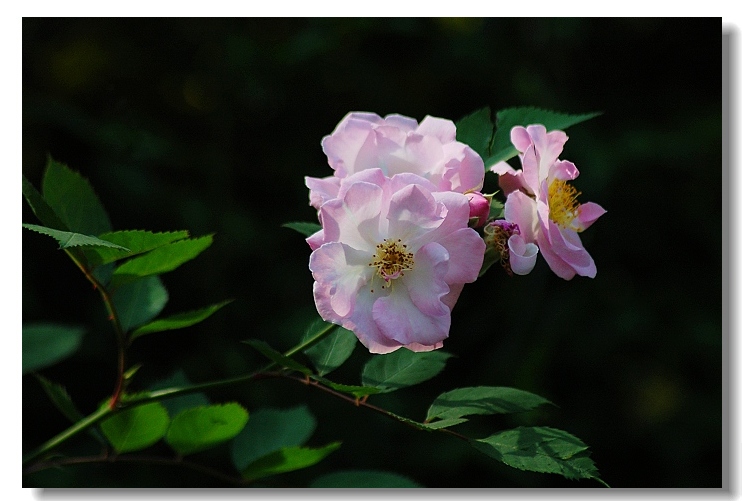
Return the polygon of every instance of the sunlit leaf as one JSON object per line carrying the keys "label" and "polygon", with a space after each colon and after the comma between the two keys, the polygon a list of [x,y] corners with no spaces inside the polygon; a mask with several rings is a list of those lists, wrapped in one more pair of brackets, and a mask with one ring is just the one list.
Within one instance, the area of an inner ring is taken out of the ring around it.
{"label": "sunlit leaf", "polygon": [[[337,327],[333,332],[313,346],[304,351],[307,356],[312,362],[320,376],[324,376],[341,366],[351,355],[357,343],[357,337],[350,331],[341,327]],[[304,340],[311,338],[311,329],[305,336]]]}
{"label": "sunlit leaf", "polygon": [[45,226],[56,229],[65,231],[70,230],[61,220],[34,186],[23,175],[23,194],[27,202],[36,216]]}
{"label": "sunlit leaf", "polygon": [[343,471],[339,471],[320,476],[311,483],[310,488],[421,488],[423,486],[405,476],[390,472],[370,470],[347,470]]}
{"label": "sunlit leaf", "polygon": [[275,363],[285,368],[299,372],[307,375],[312,373],[312,370],[289,357],[285,356],[271,347],[263,341],[259,340],[251,339],[242,342],[252,347],[269,359]]}
{"label": "sunlit leaf", "polygon": [[379,388],[367,386],[358,386],[334,383],[322,377],[313,377],[313,379],[339,392],[350,394],[357,398],[360,398],[374,394],[381,393]]}
{"label": "sunlit leaf", "polygon": [[142,255],[134,257],[117,267],[113,275],[112,284],[117,285],[131,281],[141,277],[156,275],[168,272],[193,259],[212,244],[212,236],[208,235],[198,238],[180,240],[154,249]]}
{"label": "sunlit leaf", "polygon": [[308,237],[315,233],[321,229],[321,225],[317,223],[309,222],[288,222],[290,223],[285,223],[281,226],[283,227],[292,229],[300,233],[306,237]]}
{"label": "sunlit leaf", "polygon": [[106,437],[118,453],[137,451],[148,447],[159,441],[166,433],[170,420],[167,412],[164,406],[157,402],[145,404],[121,411],[101,422],[100,427]]}
{"label": "sunlit leaf", "polygon": [[85,332],[84,328],[77,326],[48,323],[34,323],[22,325],[22,370],[23,374],[38,370],[55,364],[73,354],[79,347]]}
{"label": "sunlit leaf", "polygon": [[485,167],[489,167],[500,161],[507,160],[517,155],[517,151],[510,141],[510,130],[515,126],[526,126],[536,124],[544,125],[548,131],[555,130],[564,130],[569,127],[600,115],[600,112],[577,114],[567,114],[531,107],[518,107],[501,110],[497,112],[496,129],[490,149],[490,156],[485,159]]}
{"label": "sunlit leaf", "polygon": [[541,405],[550,403],[547,399],[526,391],[505,387],[478,386],[474,387],[459,388],[442,394],[435,399],[428,411],[426,420],[436,419],[449,419],[472,415],[518,413],[533,409]]}
{"label": "sunlit leaf", "polygon": [[119,286],[113,293],[113,303],[118,315],[123,330],[127,332],[132,328],[148,322],[157,316],[165,306],[168,300],[168,293],[158,276],[150,276]]}
{"label": "sunlit leaf", "polygon": [[104,248],[96,249],[92,252],[88,253],[88,260],[91,266],[97,266],[146,252],[170,243],[187,238],[189,235],[188,231],[181,231],[154,233],[142,230],[123,230],[125,231],[108,232],[97,236],[102,240],[116,244],[121,247],[125,248],[125,250]]}
{"label": "sunlit leaf", "polygon": [[69,232],[32,224],[28,224],[24,223],[22,226],[27,229],[49,236],[57,240],[61,249],[83,246],[91,246],[104,247],[124,252],[128,251],[128,249],[102,239],[92,236]]}
{"label": "sunlit leaf", "polygon": [[415,352],[402,348],[386,355],[375,355],[365,364],[362,374],[362,385],[376,387],[383,392],[389,392],[417,384],[432,378],[442,371],[448,358],[453,355],[441,351]]}
{"label": "sunlit leaf", "polygon": [[111,230],[111,224],[104,208],[89,182],[77,172],[70,169],[65,165],[48,157],[46,168],[42,181],[42,193],[45,200],[69,231],[86,235],[98,235]]}
{"label": "sunlit leaf", "polygon": [[181,412],[172,419],[166,435],[165,440],[175,451],[183,455],[190,454],[211,448],[232,438],[240,432],[248,421],[248,413],[243,407],[236,403],[221,404],[187,409]]}
{"label": "sunlit leaf", "polygon": [[469,421],[467,418],[451,418],[449,419],[445,419],[433,421],[434,422],[425,423],[428,428],[433,429],[438,429],[447,428],[459,424]]}
{"label": "sunlit leaf", "polygon": [[164,318],[155,320],[151,322],[141,326],[133,331],[130,338],[132,340],[144,335],[163,331],[179,329],[194,325],[206,319],[224,306],[233,301],[229,300],[199,309],[177,314]]}
{"label": "sunlit leaf", "polygon": [[245,469],[248,465],[259,458],[285,447],[294,447],[303,445],[311,436],[317,425],[316,419],[305,405],[284,409],[261,408],[251,413],[248,423],[235,438],[232,444],[232,457],[233,463],[238,471]]}
{"label": "sunlit leaf", "polygon": [[546,427],[520,427],[515,429],[500,432],[484,439],[472,440],[471,443],[476,449],[493,458],[517,469],[545,473],[556,473],[571,479],[590,478],[597,478],[598,472],[587,451],[588,447],[579,439],[564,431]]}
{"label": "sunlit leaf", "polygon": [[456,140],[468,145],[484,159],[489,156],[489,148],[492,138],[494,130],[494,126],[491,119],[491,111],[489,107],[485,107],[466,116],[456,122]]}
{"label": "sunlit leaf", "polygon": [[286,447],[262,457],[251,464],[241,472],[243,478],[252,481],[268,476],[297,470],[309,467],[318,463],[328,455],[339,448],[341,444],[340,442],[333,442],[325,446],[317,448],[303,447]]}

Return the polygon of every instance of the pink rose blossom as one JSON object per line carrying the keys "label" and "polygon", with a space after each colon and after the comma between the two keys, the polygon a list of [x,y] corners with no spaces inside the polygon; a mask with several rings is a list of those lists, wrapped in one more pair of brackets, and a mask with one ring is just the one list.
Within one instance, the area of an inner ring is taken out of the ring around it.
{"label": "pink rose blossom", "polygon": [[352,112],[345,116],[330,135],[323,138],[322,147],[334,172],[333,176],[322,178],[305,177],[305,182],[310,191],[310,204],[317,209],[326,201],[337,197],[342,182],[351,175],[364,170],[379,168],[388,178],[401,173],[413,173],[425,178],[435,186],[437,191],[453,191],[461,193],[479,190],[482,186],[484,178],[484,163],[480,156],[469,146],[457,141],[455,124],[449,120],[426,116],[419,125],[415,119],[393,113],[383,118],[373,113]]}
{"label": "pink rose blossom", "polygon": [[527,245],[535,242],[551,269],[560,277],[569,280],[576,274],[591,277],[596,276],[596,267],[592,258],[585,249],[578,235],[606,212],[600,205],[590,202],[583,204],[577,202],[578,192],[569,182],[578,177],[579,172],[572,162],[558,159],[568,138],[563,131],[547,132],[543,125],[531,125],[525,128],[518,126],[511,129],[511,141],[520,153],[522,170],[516,171],[503,161],[490,168],[499,175],[500,185],[507,197],[504,209],[505,220],[517,225],[523,242]]}
{"label": "pink rose blossom", "polygon": [[320,209],[323,230],[311,237],[314,241],[309,267],[315,280],[313,289],[316,306],[322,318],[351,330],[372,353],[388,353],[402,347],[415,351],[428,351],[440,348],[449,331],[452,309],[464,285],[475,281],[482,264],[485,245],[478,233],[469,227],[469,204],[466,195],[450,191],[440,192],[435,184],[415,174],[401,173],[387,177],[382,169],[370,168],[348,176],[338,188],[337,196],[324,202]]}

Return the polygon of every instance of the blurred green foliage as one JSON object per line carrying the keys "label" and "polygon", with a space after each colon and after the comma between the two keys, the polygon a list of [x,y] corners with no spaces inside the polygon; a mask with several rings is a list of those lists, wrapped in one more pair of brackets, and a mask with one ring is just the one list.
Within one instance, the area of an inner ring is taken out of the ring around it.
{"label": "blurred green foliage", "polygon": [[[464,424],[468,435],[483,437],[507,425],[544,425],[567,430],[588,444],[603,479],[613,487],[720,487],[722,467],[722,281],[721,196],[722,152],[719,19],[138,19],[23,19],[23,174],[38,187],[48,153],[90,178],[117,229],[189,230],[193,236],[215,233],[213,245],[199,258],[163,278],[170,297],[164,315],[190,310],[231,297],[236,301],[206,321],[189,329],[142,337],[132,348],[132,363],[143,364],[133,384],[144,389],[182,370],[193,383],[244,373],[263,360],[241,340],[258,337],[283,350],[298,342],[314,312],[306,243],[282,223],[314,220],[302,177],[331,174],[319,143],[349,110],[404,114],[421,120],[427,114],[456,120],[479,108],[530,105],[571,113],[602,111],[604,115],[571,128],[563,156],[582,171],[576,183],[584,201],[596,201],[609,212],[581,236],[599,269],[596,279],[560,280],[541,259],[530,276],[511,278],[496,267],[462,292],[445,349],[455,355],[441,375],[417,387],[371,398],[396,413],[419,419],[438,394],[462,386],[508,386],[536,393],[556,403],[520,416],[487,416]],[[596,487],[593,483],[511,470],[453,440],[425,435],[290,382],[269,381],[209,394],[211,402],[239,401],[251,413],[263,406],[285,408],[306,403],[319,423],[309,447],[342,440],[343,446],[314,467],[265,480],[267,485],[309,486],[314,479],[342,467],[394,471],[428,487]],[[23,321],[79,323],[90,327],[79,353],[42,373],[65,388],[82,413],[89,413],[114,389],[116,343],[97,295],[49,237],[23,231]],[[41,472],[24,479],[24,486],[221,486],[217,480],[175,468],[104,464]],[[33,376],[23,377],[23,449],[33,448],[68,425]],[[349,362],[333,374],[333,380],[359,385],[358,369],[369,356],[358,346]],[[216,467],[229,464],[229,451],[218,448],[200,453]],[[98,445],[82,439],[72,444],[79,454],[95,453]],[[24,202],[23,223],[38,223]]]}

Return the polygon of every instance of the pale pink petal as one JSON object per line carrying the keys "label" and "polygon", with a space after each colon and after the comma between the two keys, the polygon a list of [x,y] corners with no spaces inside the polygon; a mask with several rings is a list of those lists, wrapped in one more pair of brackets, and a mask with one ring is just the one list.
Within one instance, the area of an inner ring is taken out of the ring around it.
{"label": "pale pink petal", "polygon": [[[382,295],[381,290],[377,288],[367,286],[361,288],[358,293],[354,310],[351,315],[339,322],[343,327],[353,332],[358,338],[361,343],[368,348],[370,353],[383,354],[394,351],[402,346],[398,341],[385,337],[379,329],[373,318],[373,308],[374,304]],[[375,292],[370,292],[373,288]]]}
{"label": "pale pink petal", "polygon": [[449,283],[469,283],[474,282],[477,278],[482,265],[486,245],[484,241],[476,231],[471,228],[461,228],[435,240],[440,244],[449,252],[449,262],[448,271],[445,277],[445,281]]}
{"label": "pale pink petal", "polygon": [[557,161],[551,166],[547,176],[549,180],[556,178],[560,180],[567,181],[574,180],[579,176],[579,172],[575,165],[572,162],[564,160]]}
{"label": "pale pink petal", "polygon": [[375,141],[371,122],[350,118],[343,125],[342,129],[322,139],[322,149],[327,156],[329,165],[336,171],[335,175],[341,178],[363,169],[375,167],[374,162]]}
{"label": "pale pink petal", "polygon": [[456,140],[456,129],[455,125],[451,120],[433,117],[431,116],[426,116],[421,122],[416,131],[419,134],[437,137],[441,143],[448,143]]}
{"label": "pale pink petal", "polygon": [[346,316],[352,312],[358,290],[371,278],[372,272],[368,264],[371,257],[370,253],[358,250],[340,242],[330,242],[323,245],[310,254],[309,267],[316,282],[324,287],[315,288],[315,302],[322,305],[321,314],[325,314],[332,321]]}
{"label": "pale pink petal", "polygon": [[563,229],[554,223],[550,221],[550,233],[549,237],[552,250],[562,259],[575,270],[578,275],[594,278],[596,274],[596,266],[591,256],[585,249],[578,234],[574,231],[569,229]]}
{"label": "pale pink petal", "polygon": [[504,207],[504,216],[507,221],[517,224],[521,235],[527,243],[532,243],[536,241],[536,234],[538,225],[537,202],[521,191],[514,191],[508,195]]}
{"label": "pale pink petal", "polygon": [[[449,292],[449,288],[444,279],[448,270],[449,258],[449,253],[443,246],[435,242],[430,242],[417,251],[414,256],[414,268],[399,279],[407,288],[411,299],[414,304],[423,314],[436,316],[445,315],[451,311],[440,299]],[[394,287],[398,286],[395,281]]]}
{"label": "pale pink petal", "polygon": [[325,242],[324,235],[324,231],[325,230],[321,229],[316,232],[310,236],[305,239],[305,240],[309,245],[312,250],[315,250],[321,246]]}
{"label": "pale pink petal", "polygon": [[567,134],[560,130],[555,130],[547,133],[546,128],[542,125],[537,124],[527,126],[527,131],[531,137],[533,144],[535,148],[539,166],[539,179],[543,179],[547,177],[551,167],[557,160],[563,149],[564,145],[568,139]]}
{"label": "pale pink petal", "polygon": [[340,185],[340,179],[335,176],[330,176],[323,178],[307,177],[305,179],[305,184],[310,190],[309,197],[311,206],[318,210],[322,204],[326,201],[337,197]]}
{"label": "pale pink petal", "polygon": [[443,154],[445,162],[445,170],[442,178],[450,183],[450,190],[462,193],[469,191],[477,191],[481,189],[483,185],[485,172],[484,163],[481,157],[469,146],[459,142],[454,142],[443,145]]}
{"label": "pale pink petal", "polygon": [[428,346],[417,343],[411,343],[403,347],[414,352],[426,352],[438,349],[443,346],[443,342],[439,342],[432,345]]}
{"label": "pale pink petal", "polygon": [[506,196],[514,191],[523,189],[530,192],[530,190],[525,183],[522,170],[515,170],[506,161],[501,161],[490,167],[490,171],[498,174],[498,183],[503,192]]}
{"label": "pale pink petal", "polygon": [[418,343],[424,345],[433,345],[443,341],[448,335],[451,320],[450,311],[442,315],[437,316],[424,314],[412,301],[404,284],[394,284],[390,296],[378,298],[373,306],[373,318],[382,334],[386,337],[396,341],[404,346],[413,343]]}
{"label": "pale pink petal", "polygon": [[534,268],[537,259],[538,247],[533,243],[526,243],[521,235],[514,234],[508,239],[509,257],[510,266],[513,272],[518,275],[526,275]]}
{"label": "pale pink petal", "polygon": [[529,133],[525,127],[519,126],[514,126],[510,132],[510,136],[511,142],[516,149],[521,153],[525,152],[532,143],[532,139]]}
{"label": "pale pink petal", "polygon": [[584,230],[590,226],[601,216],[606,213],[606,210],[598,204],[592,202],[588,202],[580,205],[578,215],[575,221],[573,221],[573,225],[580,231]]}
{"label": "pale pink petal", "polygon": [[[437,202],[430,192],[415,184],[406,186],[392,195],[389,206],[389,211],[387,217],[389,221],[389,236],[395,239],[399,238],[411,244],[418,237],[441,225],[443,218],[437,214]],[[410,249],[415,251],[415,246]]]}
{"label": "pale pink petal", "polygon": [[462,291],[465,284],[463,283],[449,283],[449,293],[442,297],[441,300],[452,311]]}
{"label": "pale pink petal", "polygon": [[416,120],[406,116],[397,114],[388,114],[384,119],[385,124],[394,126],[406,132],[412,131],[418,128],[418,124]]}
{"label": "pale pink petal", "polygon": [[321,220],[325,231],[325,241],[340,241],[358,249],[373,249],[379,240],[379,221],[383,191],[381,187],[370,183],[362,182],[355,182],[347,190],[344,197],[327,201],[320,209]]}

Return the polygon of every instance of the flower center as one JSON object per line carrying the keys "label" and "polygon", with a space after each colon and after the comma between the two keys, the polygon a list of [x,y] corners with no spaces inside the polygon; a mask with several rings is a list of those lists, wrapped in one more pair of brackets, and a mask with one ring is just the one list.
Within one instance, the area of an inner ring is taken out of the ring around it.
{"label": "flower center", "polygon": [[548,198],[550,215],[550,219],[563,228],[570,228],[574,230],[579,231],[571,225],[573,220],[578,216],[580,205],[576,199],[581,193],[564,180],[554,179],[550,184],[548,190]]}
{"label": "flower center", "polygon": [[382,243],[377,244],[375,253],[369,265],[377,268],[376,273],[387,283],[394,279],[404,275],[404,272],[412,269],[414,265],[413,253],[407,251],[407,247],[400,239],[394,240],[388,239],[384,239]]}
{"label": "flower center", "polygon": [[511,277],[513,273],[509,261],[509,254],[508,239],[515,234],[519,236],[520,232],[518,224],[508,222],[504,220],[496,220],[485,226],[483,231],[485,241],[490,248],[499,256],[500,264]]}

